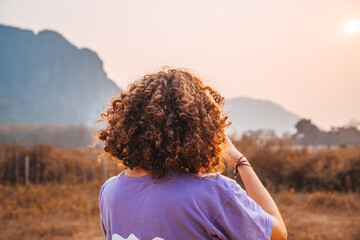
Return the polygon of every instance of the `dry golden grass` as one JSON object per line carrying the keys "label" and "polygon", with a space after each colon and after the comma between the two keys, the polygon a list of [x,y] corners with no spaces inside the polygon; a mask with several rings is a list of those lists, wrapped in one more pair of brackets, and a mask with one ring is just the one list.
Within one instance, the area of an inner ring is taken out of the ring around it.
{"label": "dry golden grass", "polygon": [[352,193],[325,192],[303,193],[296,193],[292,190],[283,190],[276,194],[272,194],[280,209],[289,233],[289,239],[293,239],[328,240],[332,239],[336,240],[345,239],[353,240],[360,239],[360,195]]}
{"label": "dry golden grass", "polygon": [[[86,184],[72,185],[54,185],[54,184],[22,186],[0,186],[0,235],[0,239],[63,239],[104,239],[99,221],[98,202],[98,194],[101,182],[90,182]],[[352,193],[323,192],[305,193],[297,193],[293,190],[283,190],[273,195],[279,207],[287,226],[290,239],[360,239],[360,195]]]}
{"label": "dry golden grass", "polygon": [[98,192],[101,185],[99,182],[90,182],[92,183],[77,185],[56,185],[52,184],[40,185],[31,185],[27,187],[21,186],[0,186],[0,218],[2,223],[0,226],[0,239],[78,239],[78,236],[84,239],[95,239],[102,236],[102,231],[99,224],[98,201]]}
{"label": "dry golden grass", "polygon": [[[346,192],[350,191],[360,193],[360,147],[356,147],[335,149],[329,148],[317,151],[313,151],[305,147],[300,149],[286,139],[271,138],[263,140],[256,132],[249,135],[243,135],[241,139],[234,139],[233,143],[250,161],[262,181],[270,188],[277,192],[282,188],[311,192],[322,191],[333,191]],[[63,149],[53,145],[36,144],[29,148],[19,144],[0,144],[0,184],[22,184],[25,180],[25,156],[29,156],[29,181],[33,183],[41,183],[54,182],[64,184],[85,182],[96,179],[103,179],[104,163],[106,163],[105,171],[108,177],[119,171],[119,165],[109,159],[103,158],[101,162],[97,160],[101,149],[85,149],[81,148]],[[232,170],[228,167],[226,175],[232,176]]]}

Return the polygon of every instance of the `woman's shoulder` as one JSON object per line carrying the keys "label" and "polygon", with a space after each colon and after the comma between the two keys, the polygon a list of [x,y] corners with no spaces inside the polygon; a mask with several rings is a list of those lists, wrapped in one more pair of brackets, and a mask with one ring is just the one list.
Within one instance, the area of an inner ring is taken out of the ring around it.
{"label": "woman's shoulder", "polygon": [[111,177],[104,182],[100,189],[100,196],[104,190],[104,189],[107,185],[111,185],[116,179],[118,176],[113,176]]}
{"label": "woman's shoulder", "polygon": [[238,183],[234,180],[217,172],[216,173],[202,174],[187,173],[185,174],[176,174],[175,178],[179,181],[184,182],[189,182],[192,187],[197,188],[194,186],[198,186],[200,188],[205,188],[209,190],[220,192],[225,192],[229,194],[231,194],[234,190]]}
{"label": "woman's shoulder", "polygon": [[[194,202],[200,205],[204,210],[204,211],[209,213],[220,207],[227,203],[229,199],[233,198],[240,187],[235,180],[232,179],[219,173],[213,173],[209,174],[184,174],[178,177],[178,183],[173,184],[177,186],[182,190],[178,190],[172,187],[171,189],[176,192],[181,191],[185,195],[179,197],[182,199],[186,199],[195,200]],[[178,194],[176,193],[174,195],[178,196]]]}
{"label": "woman's shoulder", "polygon": [[204,181],[209,183],[210,185],[214,185],[228,191],[232,191],[237,184],[237,183],[235,180],[223,175],[218,172],[214,173],[206,174],[196,174],[196,175]]}

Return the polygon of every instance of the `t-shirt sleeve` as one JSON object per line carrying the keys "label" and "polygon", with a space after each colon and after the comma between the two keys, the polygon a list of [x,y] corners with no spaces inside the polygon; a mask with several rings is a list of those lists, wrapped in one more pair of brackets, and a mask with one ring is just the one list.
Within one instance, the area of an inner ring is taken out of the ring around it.
{"label": "t-shirt sleeve", "polygon": [[211,221],[214,225],[221,233],[224,236],[228,239],[246,239],[257,240],[255,239],[269,240],[273,225],[273,218],[267,213],[253,200],[246,193],[238,184],[234,184],[229,191],[229,197],[222,206],[219,206],[218,215]]}
{"label": "t-shirt sleeve", "polygon": [[100,216],[100,220],[104,235],[105,235],[105,239],[107,235],[107,233],[104,222],[103,213],[103,205],[102,207],[103,201],[102,197],[103,191],[105,184],[101,187],[101,189],[99,195],[99,204]]}
{"label": "t-shirt sleeve", "polygon": [[116,176],[109,178],[102,186],[100,190],[99,197],[99,202],[100,220],[101,224],[105,237],[107,237],[106,221],[106,217],[104,215],[104,192],[105,186],[115,179]]}

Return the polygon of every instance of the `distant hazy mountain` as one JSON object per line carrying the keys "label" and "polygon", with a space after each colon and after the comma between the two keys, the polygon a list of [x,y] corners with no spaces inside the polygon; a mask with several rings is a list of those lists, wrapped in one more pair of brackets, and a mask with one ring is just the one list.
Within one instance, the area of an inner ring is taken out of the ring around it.
{"label": "distant hazy mountain", "polygon": [[294,133],[296,131],[295,126],[296,124],[301,118],[297,115],[286,110],[281,106],[270,101],[260,100],[243,97],[239,97],[237,98],[227,99],[225,104],[224,109],[231,112],[228,113],[230,121],[232,122],[233,128],[228,131],[233,132],[235,131],[240,134],[248,130],[257,130],[261,129],[266,130],[272,129],[280,136],[286,132]]}
{"label": "distant hazy mountain", "polygon": [[[98,118],[103,106],[119,89],[114,82],[107,78],[102,62],[95,52],[85,48],[79,49],[70,43],[58,33],[46,30],[35,34],[31,31],[7,26],[0,25],[0,124],[18,123],[23,124],[58,124],[63,125],[72,124],[77,125],[81,124],[93,126]],[[300,117],[271,102],[242,97],[226,100],[225,110],[232,110],[229,116],[238,134],[248,130],[269,129],[274,129],[277,134],[285,132],[296,132],[294,127]]]}
{"label": "distant hazy mountain", "polygon": [[62,125],[73,124],[84,124],[92,127],[98,118],[103,106],[119,89],[114,82],[108,79],[103,69],[103,63],[95,52],[85,48],[79,49],[70,43],[57,32],[45,30],[35,34],[31,31],[8,26],[0,25],[0,124],[14,123],[31,124],[44,124],[53,123]]}

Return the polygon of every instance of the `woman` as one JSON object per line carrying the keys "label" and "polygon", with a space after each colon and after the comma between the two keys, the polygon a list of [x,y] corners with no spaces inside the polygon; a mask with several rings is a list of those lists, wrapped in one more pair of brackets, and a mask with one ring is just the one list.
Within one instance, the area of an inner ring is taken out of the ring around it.
{"label": "woman", "polygon": [[[170,69],[147,75],[130,85],[128,89],[115,98],[107,112],[102,114],[102,120],[107,122],[106,128],[100,131],[98,137],[105,142],[104,152],[119,160],[126,168],[122,173],[107,180],[101,189],[99,199],[101,221],[106,239],[250,239],[287,239],[286,228],[276,205],[271,197],[260,181],[247,160],[233,145],[224,132],[224,128],[231,124],[226,123],[227,118],[222,109],[225,100],[218,92],[203,83],[199,78],[186,71],[177,69]],[[233,180],[219,174],[224,169],[223,158],[238,171],[244,183],[247,193]]]}

